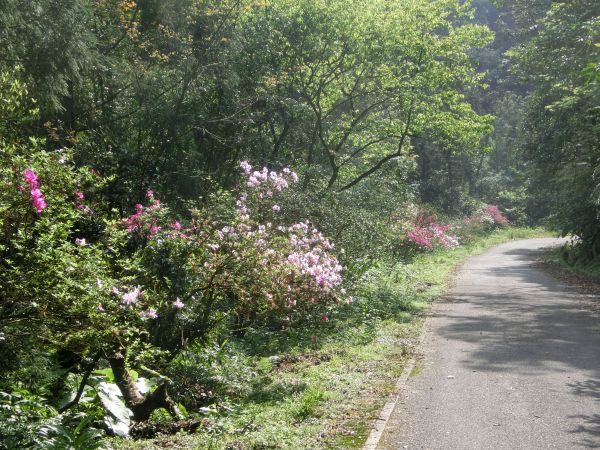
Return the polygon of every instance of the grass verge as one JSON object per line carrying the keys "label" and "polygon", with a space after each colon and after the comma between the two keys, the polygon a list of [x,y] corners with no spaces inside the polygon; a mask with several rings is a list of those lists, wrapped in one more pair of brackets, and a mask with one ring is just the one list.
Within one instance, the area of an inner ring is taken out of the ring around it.
{"label": "grass verge", "polygon": [[[206,409],[203,423],[196,434],[181,434],[134,441],[111,441],[115,448],[126,449],[339,449],[360,449],[368,437],[370,428],[389,396],[421,332],[423,311],[445,292],[453,271],[466,258],[504,241],[551,235],[543,230],[511,228],[497,231],[454,250],[420,255],[407,264],[382,264],[367,273],[355,292],[355,300],[340,317],[335,318],[324,328],[285,337],[260,334],[244,343],[237,344],[245,375],[239,378],[238,394],[214,409]],[[257,346],[256,342],[262,342],[260,352],[253,351]]]}
{"label": "grass verge", "polygon": [[600,261],[593,261],[586,263],[577,262],[573,263],[569,262],[562,248],[556,248],[546,254],[543,259],[546,263],[551,264],[563,271],[569,273],[582,275],[595,282],[600,282]]}

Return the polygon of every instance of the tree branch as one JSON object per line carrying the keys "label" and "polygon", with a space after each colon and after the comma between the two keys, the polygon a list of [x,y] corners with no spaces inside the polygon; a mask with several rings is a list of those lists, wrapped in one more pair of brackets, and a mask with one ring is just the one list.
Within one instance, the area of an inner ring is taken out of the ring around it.
{"label": "tree branch", "polygon": [[85,387],[90,376],[96,366],[99,356],[96,356],[93,360],[89,365],[86,370],[81,381],[76,394],[74,398],[57,410],[60,413],[62,413],[74,406],[78,404],[83,394]]}
{"label": "tree branch", "polygon": [[393,159],[401,156],[402,149],[409,133],[412,120],[414,101],[414,97],[410,103],[407,121],[399,142],[397,150],[393,153],[387,155],[376,163],[376,164],[350,182],[339,189],[338,192],[341,192],[354,186],[381,168],[384,164]]}

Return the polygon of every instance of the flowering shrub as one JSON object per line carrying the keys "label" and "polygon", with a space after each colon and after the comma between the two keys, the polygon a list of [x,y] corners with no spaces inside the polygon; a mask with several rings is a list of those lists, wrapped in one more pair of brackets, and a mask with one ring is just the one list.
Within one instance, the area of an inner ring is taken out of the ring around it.
{"label": "flowering shrub", "polygon": [[499,209],[496,205],[487,205],[485,209],[485,213],[492,219],[495,226],[503,227],[509,225],[509,221],[508,220]]}
{"label": "flowering shrub", "polygon": [[479,211],[466,219],[466,223],[479,223],[484,225],[485,227],[490,228],[504,227],[510,224],[508,220],[499,209],[496,205],[487,205]]}
{"label": "flowering shrub", "polygon": [[[276,195],[297,181],[297,174],[286,168],[280,173],[266,170],[254,171],[247,162],[241,162],[246,190],[237,197],[234,222],[227,223],[195,219],[185,228],[180,221],[168,221],[165,208],[152,192],[148,194],[150,206],[136,205],[136,212],[124,221],[123,225],[132,240],[144,243],[145,249],[141,254],[142,267],[161,267],[160,273],[178,273],[172,284],[178,287],[171,292],[171,306],[178,306],[179,314],[189,321],[195,316],[208,321],[215,313],[220,317],[227,317],[237,329],[253,322],[282,321],[286,323],[303,318],[311,311],[323,317],[327,304],[339,301],[342,268],[331,252],[333,244],[308,222],[283,225]],[[156,314],[160,317],[169,304],[164,303],[155,305]],[[163,267],[171,261],[172,267]]]}
{"label": "flowering shrub", "polygon": [[[337,303],[341,294],[342,268],[332,252],[334,245],[309,221],[286,224],[278,200],[279,194],[299,179],[293,171],[254,171],[246,161],[242,163],[244,185],[231,220],[208,220],[196,212],[187,220],[177,219],[153,191],[147,191],[146,200],[133,206],[131,215],[123,219],[112,216],[103,205],[94,200],[104,181],[90,170],[73,168],[67,151],[48,152],[39,147],[25,149],[15,148],[2,154],[0,194],[0,291],[4,292],[0,317],[12,325],[5,330],[7,336],[22,336],[18,339],[7,338],[1,354],[3,360],[15,360],[28,339],[48,348],[47,352],[68,350],[80,358],[97,361],[100,356],[109,361],[115,374],[126,373],[126,366],[144,355],[144,363],[161,370],[160,355],[168,351],[174,353],[196,339],[207,339],[226,329],[241,333],[249,325],[286,326],[309,319],[328,322],[331,305]],[[135,388],[129,386],[121,390],[136,419],[143,420],[149,413],[140,397],[127,397]],[[149,399],[147,405],[168,405],[173,415],[177,413],[163,388],[161,404]],[[34,325],[22,329],[23,317]],[[121,375],[121,384],[126,386],[128,377]]]}
{"label": "flowering shrub", "polygon": [[403,242],[405,248],[429,251],[437,247],[449,249],[454,248],[459,246],[458,238],[448,233],[452,227],[438,223],[437,217],[433,214],[428,213],[423,209],[411,203],[403,205],[402,212],[396,216],[397,227],[399,234],[404,236]]}
{"label": "flowering shrub", "polygon": [[415,226],[407,232],[406,238],[411,243],[423,250],[431,250],[437,247],[442,247],[448,249],[459,247],[459,242],[457,238],[447,233],[451,228],[451,226],[434,223],[426,227]]}
{"label": "flowering shrub", "polygon": [[238,195],[233,222],[211,221],[197,217],[185,224],[173,218],[169,210],[151,190],[146,193],[146,204],[136,203],[133,214],[107,229],[105,246],[118,250],[111,266],[111,273],[95,280],[94,290],[99,300],[95,308],[96,312],[148,330],[154,342],[160,342],[163,348],[172,350],[181,346],[182,342],[206,336],[215,325],[225,320],[238,331],[251,324],[287,324],[310,317],[328,320],[327,305],[339,301],[342,268],[331,252],[334,245],[307,221],[289,225],[283,225],[277,206],[277,195],[297,180],[297,174],[286,168],[280,173],[266,170],[253,171],[246,161],[242,165],[246,191]]}

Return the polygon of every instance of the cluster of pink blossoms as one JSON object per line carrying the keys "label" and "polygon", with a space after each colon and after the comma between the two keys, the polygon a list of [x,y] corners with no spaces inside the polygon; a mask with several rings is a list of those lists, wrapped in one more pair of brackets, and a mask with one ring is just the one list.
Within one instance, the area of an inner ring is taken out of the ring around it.
{"label": "cluster of pink blossoms", "polygon": [[37,175],[34,171],[30,169],[26,169],[24,175],[26,180],[29,185],[30,189],[30,193],[32,204],[36,210],[39,215],[47,206],[43,194],[39,188],[39,181]]}
{"label": "cluster of pink blossoms", "polygon": [[[136,204],[135,206],[136,212],[129,217],[125,221],[127,229],[130,233],[142,228],[146,224],[148,217],[147,212],[159,208],[161,204],[160,199],[156,198],[152,190],[147,190],[146,197],[150,200],[151,205],[145,208],[142,204]],[[159,232],[161,228],[157,223],[157,219],[151,218],[148,224],[148,230],[150,235],[153,235]]]}
{"label": "cluster of pink blossoms", "polygon": [[83,204],[84,196],[83,192],[79,191],[75,191],[74,194],[75,199],[74,202],[75,207],[86,214],[90,214],[92,212],[89,206]]}
{"label": "cluster of pink blossoms", "polygon": [[487,205],[485,209],[485,213],[490,216],[493,221],[495,225],[501,226],[505,226],[509,224],[508,220],[502,213],[496,205]]}
{"label": "cluster of pink blossoms", "polygon": [[341,284],[342,280],[341,273],[343,270],[336,257],[326,251],[333,248],[333,244],[320,233],[316,228],[312,228],[309,233],[309,222],[301,222],[288,228],[288,232],[292,233],[289,238],[289,242],[293,251],[287,258],[288,264],[296,271],[312,280],[317,287],[325,292],[329,292]]}
{"label": "cluster of pink blossoms", "polygon": [[[265,167],[260,171],[254,171],[251,165],[246,161],[241,161],[240,167],[246,178],[246,187],[257,193],[258,199],[268,199],[273,198],[275,192],[280,192],[289,187],[289,183],[297,183],[299,179],[298,175],[288,168],[284,168],[281,173],[269,170]],[[249,219],[248,200],[248,194],[243,192],[236,202],[238,215],[243,222]],[[276,213],[280,212],[281,208],[278,204],[271,205],[271,210]]]}
{"label": "cluster of pink blossoms", "polygon": [[507,219],[496,205],[487,205],[484,209],[477,213],[465,219],[465,223],[477,223],[486,224],[491,227],[496,227],[494,226],[502,227],[506,226],[510,224],[509,220]]}
{"label": "cluster of pink blossoms", "polygon": [[421,248],[430,250],[434,248],[434,246],[438,245],[448,249],[459,247],[459,240],[454,236],[447,234],[451,227],[450,225],[441,225],[433,222],[431,225],[425,227],[423,226],[415,226],[407,232],[407,239],[416,245]]}
{"label": "cluster of pink blossoms", "polygon": [[[123,225],[129,232],[142,231],[148,238],[162,242],[176,238],[186,239],[185,249],[197,258],[193,270],[199,277],[205,277],[209,284],[209,288],[218,292],[224,289],[229,296],[233,285],[237,292],[240,310],[254,308],[263,303],[270,304],[272,309],[302,310],[318,303],[325,305],[330,301],[337,301],[337,292],[344,294],[343,289],[338,289],[342,281],[342,267],[330,252],[334,245],[308,222],[301,222],[291,226],[277,226],[267,220],[277,221],[275,214],[282,208],[274,203],[277,194],[298,181],[298,176],[288,168],[278,172],[268,170],[254,171],[249,163],[245,161],[239,164],[245,176],[244,190],[237,199],[235,223],[220,224],[216,222],[193,223],[185,228],[179,221],[163,222],[164,214],[159,213],[160,202],[151,190],[147,194],[150,206],[136,205],[134,214],[124,220]],[[143,308],[140,314],[144,319],[155,318],[159,313],[143,306],[147,302],[138,300],[143,294],[140,288],[131,288],[123,293],[114,290],[113,295],[119,301],[121,308]],[[171,306],[178,311],[186,306],[180,299],[176,298]],[[327,315],[322,320],[329,320]]]}
{"label": "cluster of pink blossoms", "polygon": [[[124,292],[115,286],[107,291],[115,298],[120,299],[120,309],[130,309],[140,306],[138,301],[144,299],[144,292],[137,286]],[[145,310],[139,310],[139,317],[143,319],[154,319],[158,318],[158,311],[154,308],[148,308]],[[173,304],[175,308],[180,309],[184,307],[184,305],[178,297]],[[104,285],[101,279],[96,280],[97,289],[103,290]],[[105,305],[101,303],[96,307],[99,312],[106,312]]]}

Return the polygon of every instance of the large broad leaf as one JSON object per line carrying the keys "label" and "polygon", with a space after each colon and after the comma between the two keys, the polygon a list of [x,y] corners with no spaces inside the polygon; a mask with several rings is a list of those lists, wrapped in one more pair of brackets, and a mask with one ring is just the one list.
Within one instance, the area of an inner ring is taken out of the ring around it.
{"label": "large broad leaf", "polygon": [[115,419],[109,415],[104,417],[104,422],[106,426],[110,429],[115,436],[122,437],[127,437],[129,433],[129,425],[124,422],[119,421]]}
{"label": "large broad leaf", "polygon": [[98,384],[97,390],[98,395],[103,406],[109,414],[109,415],[105,417],[105,422],[115,435],[123,437],[128,436],[132,413],[126,406],[122,398],[121,393],[117,385],[112,383],[102,382]]}
{"label": "large broad leaf", "polygon": [[144,395],[153,390],[158,384],[160,380],[156,378],[151,378],[139,377],[136,382],[136,386],[140,394]]}

